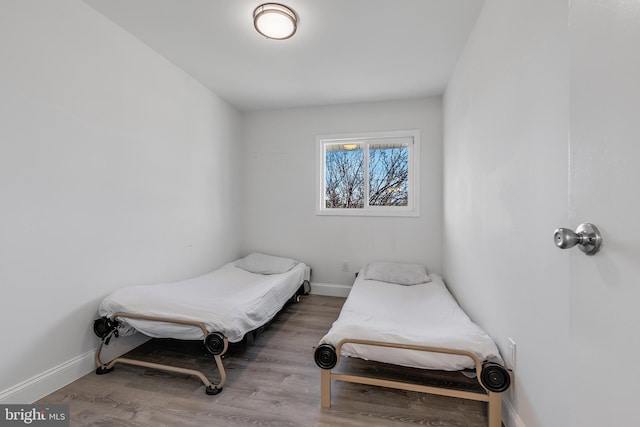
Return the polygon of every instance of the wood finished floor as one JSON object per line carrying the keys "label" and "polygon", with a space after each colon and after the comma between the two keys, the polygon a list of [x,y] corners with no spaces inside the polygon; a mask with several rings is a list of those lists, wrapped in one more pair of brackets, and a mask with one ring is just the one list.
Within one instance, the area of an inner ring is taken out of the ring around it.
{"label": "wood finished floor", "polygon": [[[320,408],[320,370],[313,361],[313,349],[337,317],[345,299],[312,295],[303,297],[300,303],[288,305],[272,323],[260,334],[253,345],[232,347],[223,361],[227,374],[227,384],[218,396],[206,396],[203,385],[198,378],[124,365],[116,365],[115,370],[107,375],[89,374],[42,399],[36,403],[69,403],[71,426],[133,426],[137,427],[180,426],[355,426],[401,426],[414,425],[431,426],[486,427],[486,404],[454,398],[338,382],[333,382],[332,409]],[[215,383],[218,379],[213,361],[200,342],[152,340],[131,352],[130,356],[202,370]],[[348,369],[387,371],[397,369],[394,374],[414,377],[413,370],[398,369],[383,365],[366,365],[350,360]],[[473,387],[461,374],[454,373],[456,381],[460,380],[462,387]],[[450,382],[451,374],[434,376],[434,382]],[[338,365],[347,367],[345,360]]]}

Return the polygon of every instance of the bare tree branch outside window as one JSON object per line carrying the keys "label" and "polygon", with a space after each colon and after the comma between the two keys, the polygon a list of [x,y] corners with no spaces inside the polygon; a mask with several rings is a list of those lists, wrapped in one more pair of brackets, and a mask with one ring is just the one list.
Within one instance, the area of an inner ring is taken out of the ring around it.
{"label": "bare tree branch outside window", "polygon": [[364,184],[364,152],[362,148],[348,150],[344,149],[340,150],[326,152],[326,163],[325,206],[328,208],[363,208],[365,191]]}
{"label": "bare tree branch outside window", "polygon": [[[363,208],[366,194],[365,181],[368,185],[369,195],[368,206],[408,206],[409,152],[407,145],[381,144],[329,144],[325,152],[325,208]],[[369,169],[365,171],[365,157],[368,153]]]}
{"label": "bare tree branch outside window", "polygon": [[408,149],[406,146],[388,147],[379,147],[371,146],[369,152],[369,206],[408,206]]}

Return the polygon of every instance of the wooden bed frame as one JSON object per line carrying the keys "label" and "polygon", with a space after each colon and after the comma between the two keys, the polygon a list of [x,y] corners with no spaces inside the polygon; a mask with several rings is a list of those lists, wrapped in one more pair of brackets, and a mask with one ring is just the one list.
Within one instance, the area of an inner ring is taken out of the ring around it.
{"label": "wooden bed frame", "polygon": [[[326,408],[331,408],[331,381],[334,380],[359,384],[378,386],[410,391],[433,394],[478,401],[487,402],[488,406],[488,427],[501,427],[502,409],[501,392],[491,391],[482,381],[483,363],[473,354],[467,351],[434,347],[392,343],[355,339],[342,339],[335,349],[335,360],[333,366],[327,369],[322,366],[316,361],[321,368],[321,407]],[[343,373],[335,373],[331,371],[340,360],[340,351],[343,345],[347,343],[392,348],[459,355],[469,357],[474,361],[478,382],[483,388],[483,392],[466,391],[404,382],[359,375],[355,375]],[[508,371],[508,383],[510,383],[512,372]]]}

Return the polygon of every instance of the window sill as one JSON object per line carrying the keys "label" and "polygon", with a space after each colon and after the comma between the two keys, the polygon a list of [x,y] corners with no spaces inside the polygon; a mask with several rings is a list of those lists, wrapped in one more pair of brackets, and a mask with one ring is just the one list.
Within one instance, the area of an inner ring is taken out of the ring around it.
{"label": "window sill", "polygon": [[409,209],[405,209],[396,211],[369,209],[336,209],[330,210],[325,209],[321,210],[317,210],[315,215],[322,216],[348,216],[371,217],[419,217],[419,211]]}

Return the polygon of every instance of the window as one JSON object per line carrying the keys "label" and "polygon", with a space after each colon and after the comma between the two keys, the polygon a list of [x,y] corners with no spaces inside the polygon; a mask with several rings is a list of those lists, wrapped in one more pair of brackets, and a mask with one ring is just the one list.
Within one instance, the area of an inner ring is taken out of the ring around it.
{"label": "window", "polygon": [[317,137],[319,162],[317,214],[324,215],[414,216],[418,216],[418,170],[417,166],[419,157],[419,130],[409,131],[383,132],[352,135],[329,135]]}

